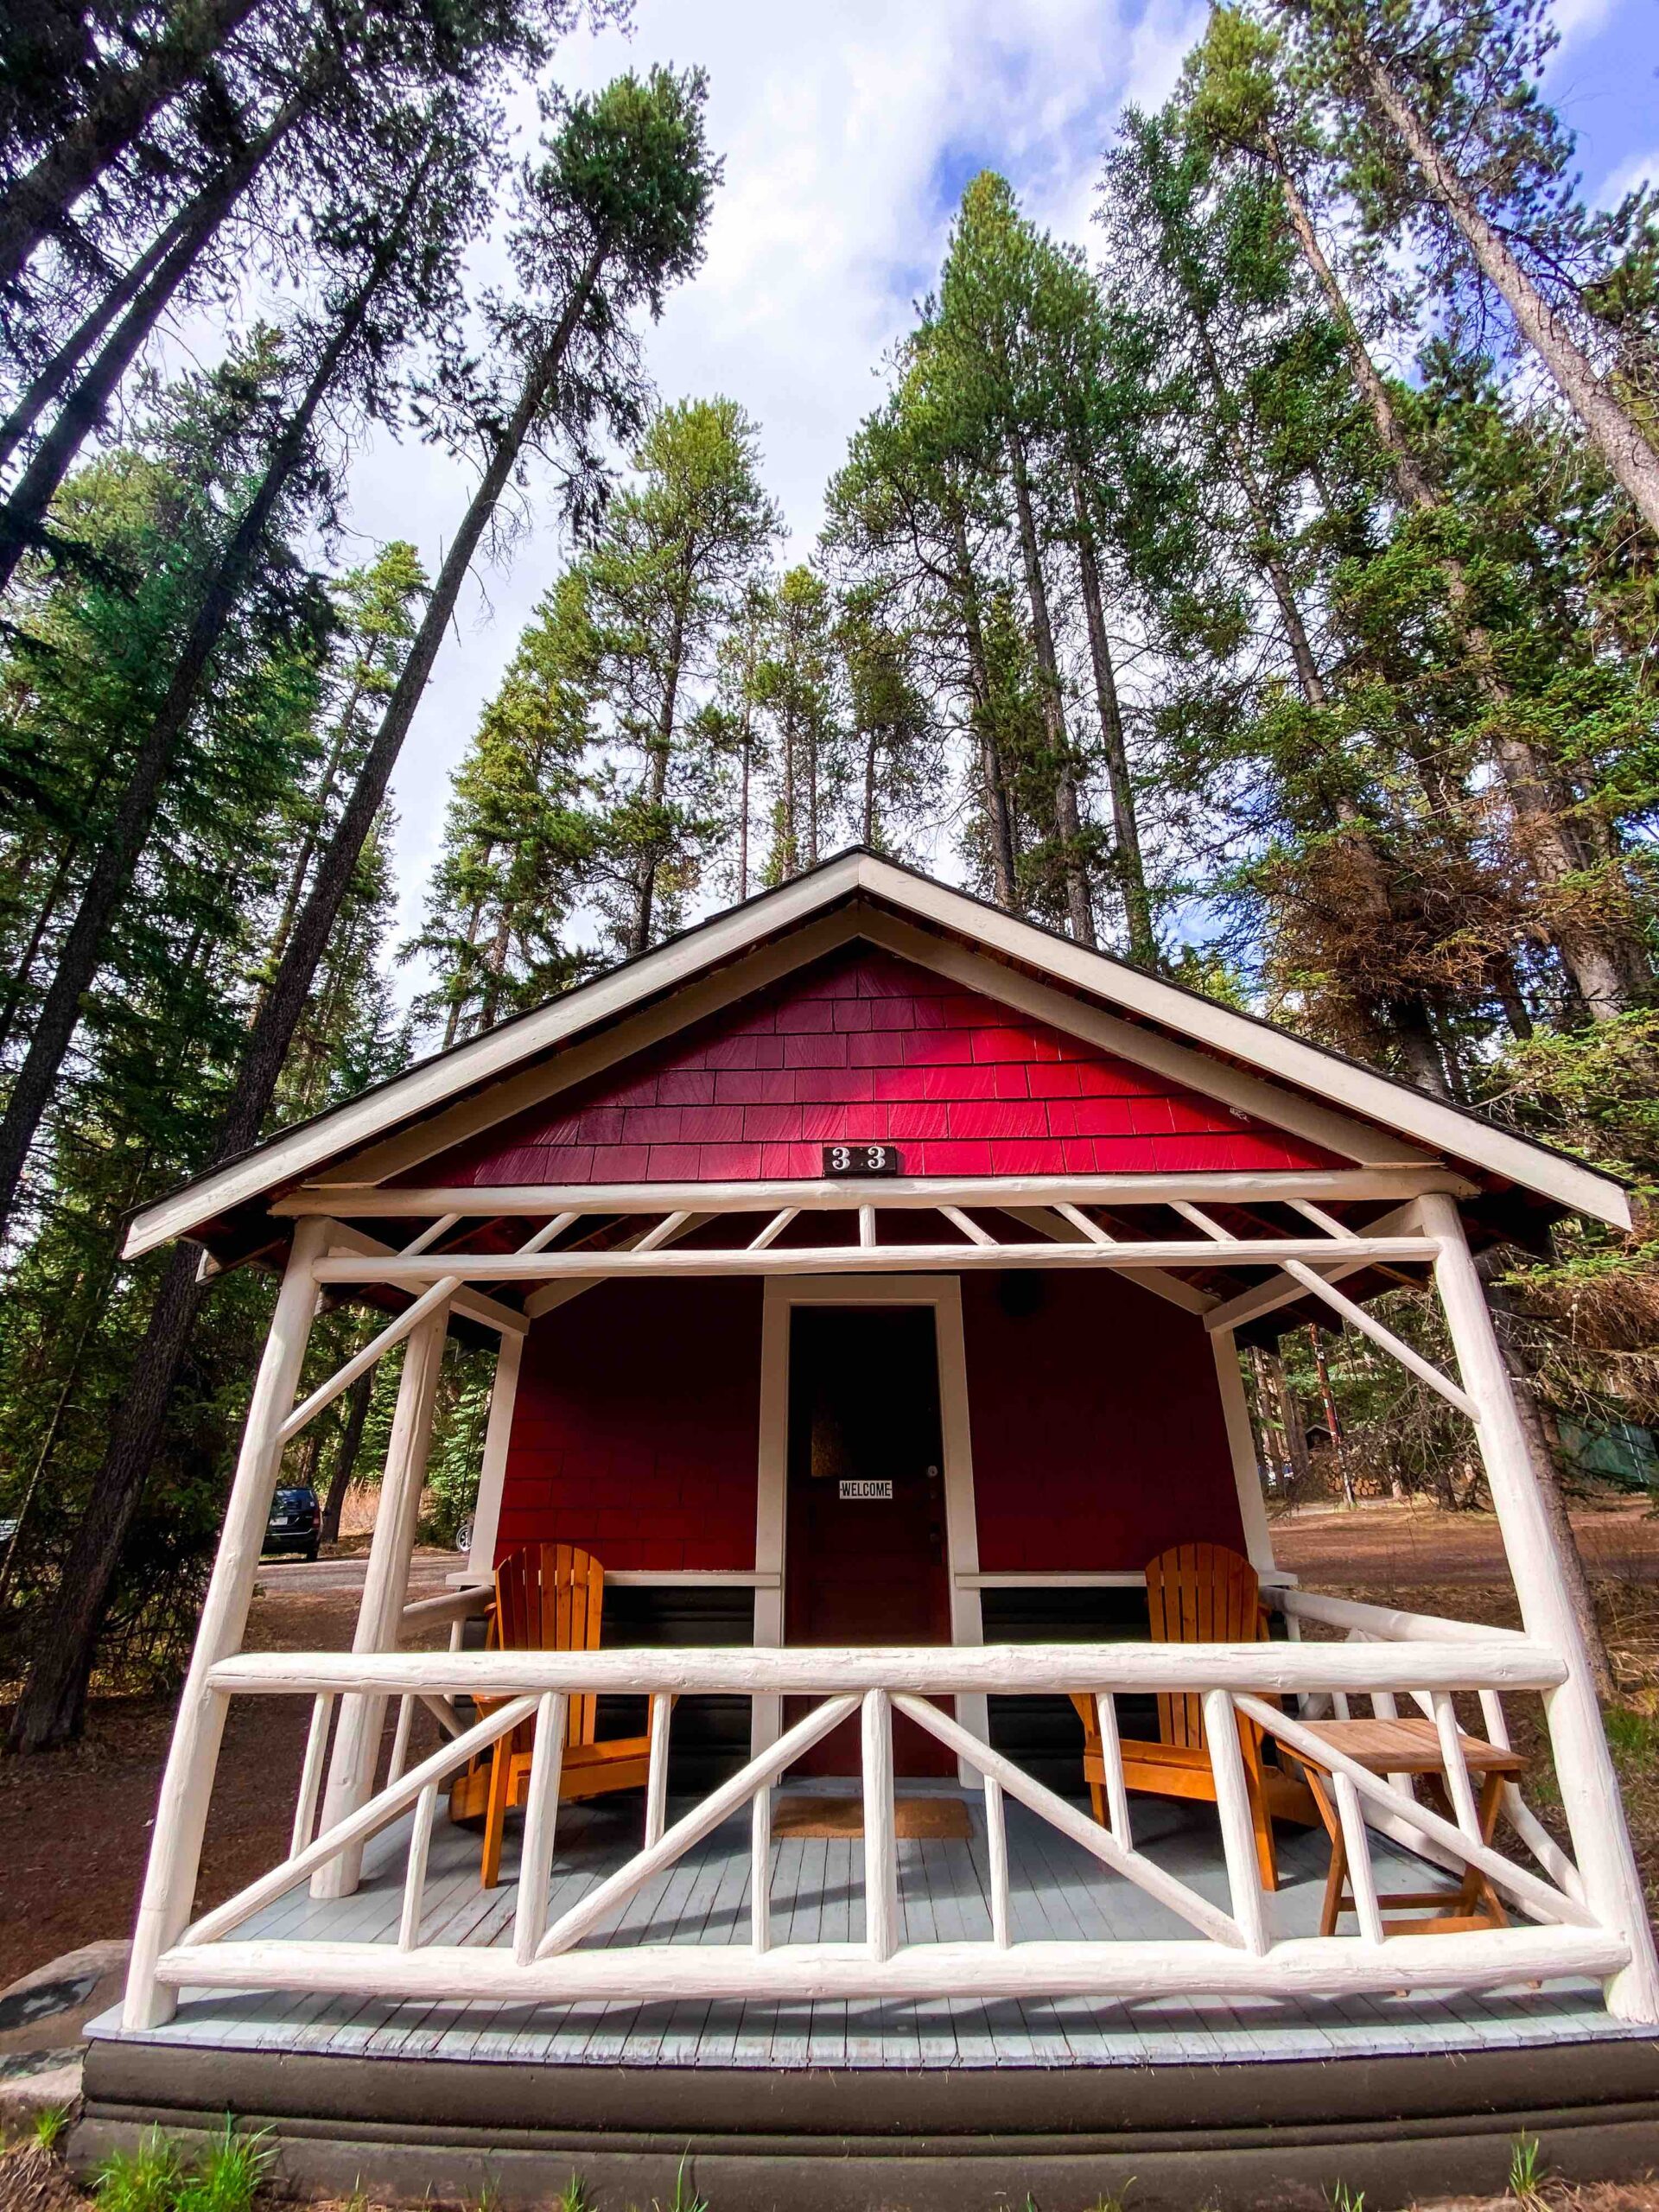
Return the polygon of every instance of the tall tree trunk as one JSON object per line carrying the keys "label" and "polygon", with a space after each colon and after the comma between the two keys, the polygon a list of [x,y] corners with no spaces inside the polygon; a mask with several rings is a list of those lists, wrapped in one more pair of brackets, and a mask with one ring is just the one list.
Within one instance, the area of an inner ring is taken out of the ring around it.
{"label": "tall tree trunk", "polygon": [[1344,1451],[1338,1414],[1319,1325],[1310,1322],[1307,1330],[1325,1422],[1345,1506],[1351,1510],[1356,1503],[1351,1475]]}
{"label": "tall tree trunk", "polygon": [[[1452,611],[1484,692],[1495,712],[1493,753],[1516,815],[1522,841],[1547,892],[1557,892],[1586,866],[1617,864],[1615,851],[1606,840],[1598,852],[1568,824],[1552,763],[1515,728],[1505,712],[1511,696],[1497,667],[1491,639],[1474,613],[1463,563],[1453,555],[1441,557]],[[1282,149],[1269,136],[1267,149],[1298,245],[1341,334],[1351,365],[1405,504],[1425,514],[1443,509],[1444,497],[1410,446],[1338,278],[1328,260]],[[1618,944],[1558,914],[1548,917],[1549,935],[1587,1012],[1597,1020],[1612,1019],[1649,993],[1652,980],[1638,946]],[[1648,449],[1658,476],[1659,459]]]}
{"label": "tall tree trunk", "polygon": [[63,1420],[80,1376],[81,1363],[93,1330],[104,1314],[115,1277],[117,1262],[112,1253],[101,1282],[84,1319],[59,1389],[47,1428],[13,1517],[13,1528],[3,1561],[0,1561],[0,1621],[14,1586],[31,1509],[40,1484],[54,1454]]}
{"label": "tall tree trunk", "polygon": [[143,254],[105,291],[96,304],[35,374],[0,426],[0,467],[4,465],[34,425],[71,382],[75,368],[142,290],[192,226],[203,197],[215,188],[211,184],[178,212]]}
{"label": "tall tree trunk", "polygon": [[1355,54],[1365,82],[1417,168],[1463,237],[1478,269],[1508,303],[1522,334],[1537,354],[1655,537],[1659,538],[1659,455],[1637,422],[1597,372],[1589,358],[1523,270],[1499,231],[1484,214],[1370,44],[1359,43]]}
{"label": "tall tree trunk", "polygon": [[14,492],[0,505],[0,592],[4,590],[25,550],[41,541],[48,507],[85,440],[101,417],[118,387],[206,245],[277,143],[291,129],[302,107],[296,99],[284,110],[196,200],[190,221],[143,283],[31,456]]}
{"label": "tall tree trunk", "polygon": [[1096,941],[1092,901],[1082,856],[1082,829],[1046,584],[1042,570],[1025,451],[1018,435],[1010,435],[1009,447],[1019,533],[1033,634],[1042,715],[1055,773],[1055,821],[1062,851],[1062,871],[1069,925],[1075,940],[1093,948]]}
{"label": "tall tree trunk", "polygon": [[[442,569],[391,698],[322,858],[248,1043],[214,1150],[215,1163],[236,1156],[257,1141],[319,965],[477,548],[594,293],[607,256],[603,240],[593,249],[553,334],[529,367],[520,395]],[[182,1245],[170,1256],[125,1395],[116,1414],[87,1513],[78,1529],[54,1611],[43,1631],[13,1716],[10,1743],[18,1751],[45,1749],[79,1733],[96,1644],[120,1554],[161,1436],[170,1395],[200,1300],[194,1251]]]}
{"label": "tall tree trunk", "polygon": [[866,737],[861,837],[864,846],[873,849],[874,845],[876,810],[876,770],[878,747],[878,732],[873,725]]}
{"label": "tall tree trunk", "polygon": [[[78,838],[65,841],[30,932],[30,936],[6,989],[3,1006],[0,1007],[0,1052],[10,1044],[13,1027],[29,989],[35,966],[67,883],[72,864],[80,849]],[[95,800],[96,790],[88,805]]]}
{"label": "tall tree trunk", "polygon": [[817,867],[819,855],[819,795],[818,723],[815,714],[809,718],[806,733],[807,845],[807,867]]}
{"label": "tall tree trunk", "polygon": [[1293,1479],[1300,1494],[1305,1495],[1310,1470],[1303,1413],[1286,1375],[1281,1357],[1276,1354],[1268,1356],[1268,1367],[1275,1394]]}
{"label": "tall tree trunk", "polygon": [[746,900],[748,893],[751,789],[753,759],[753,741],[750,706],[746,699],[741,749],[739,843],[739,901]]}
{"label": "tall tree trunk", "polygon": [[784,719],[782,810],[783,817],[781,874],[785,880],[799,872],[797,817],[796,732],[793,706],[786,705]]}
{"label": "tall tree trunk", "polygon": [[1306,625],[1281,545],[1272,508],[1241,429],[1236,404],[1225,382],[1205,319],[1189,289],[1189,300],[1213,402],[1222,425],[1224,443],[1244,495],[1255,533],[1254,550],[1256,564],[1267,581],[1279,612],[1300,690],[1307,704],[1320,710],[1329,704],[1329,696]]}
{"label": "tall tree trunk", "polygon": [[116,158],[131,144],[157,112],[191,81],[257,4],[257,0],[187,0],[173,12],[159,40],[143,60],[104,85],[90,110],[0,198],[0,288],[16,286],[31,254],[48,237],[64,232],[73,205]]}
{"label": "tall tree trunk", "polygon": [[970,690],[977,721],[982,774],[990,836],[993,889],[996,903],[1007,912],[1019,913],[1017,856],[1004,765],[993,722],[991,691],[976,581],[963,523],[959,512],[951,515],[956,572],[956,593],[961,609]]}
{"label": "tall tree trunk", "polygon": [[237,604],[276,505],[303,454],[314,418],[396,257],[393,229],[324,349],[304,392],[270,454],[264,474],[204,592],[163,701],[137,749],[130,775],[82,895],[0,1124],[0,1236],[10,1221],[24,1167],[80,1016],[82,1002],[98,972],[111,922],[129,889],[134,868],[150,830],[174,755],[194,708],[201,683]]}
{"label": "tall tree trunk", "polygon": [[[685,600],[682,598],[676,605],[664,695],[648,769],[648,802],[653,816],[661,810],[664,803],[674,741],[679,688],[682,677],[684,649]],[[662,857],[654,836],[640,861],[635,916],[629,940],[628,952],[635,957],[649,949],[653,917],[655,885]]]}
{"label": "tall tree trunk", "polygon": [[1130,960],[1155,970],[1158,959],[1121,708],[1106,624],[1097,552],[1081,469],[1074,465],[1071,473],[1077,526],[1079,577],[1085,613],[1103,754],[1107,767],[1118,873],[1125,904]]}
{"label": "tall tree trunk", "polygon": [[320,1531],[320,1543],[336,1544],[340,1540],[340,1527],[345,1498],[355,1471],[373,1389],[374,1373],[372,1368],[357,1378],[346,1392],[346,1415],[322,1507]]}

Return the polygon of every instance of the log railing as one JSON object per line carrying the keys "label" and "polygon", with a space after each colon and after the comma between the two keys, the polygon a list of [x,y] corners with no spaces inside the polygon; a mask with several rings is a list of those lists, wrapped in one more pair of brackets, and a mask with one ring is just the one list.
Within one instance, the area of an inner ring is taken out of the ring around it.
{"label": "log railing", "polygon": [[[748,1649],[540,1652],[244,1653],[211,1669],[212,1695],[308,1695],[317,1715],[289,1856],[234,1897],[201,1916],[156,1958],[155,1984],[371,1993],[387,1999],[639,2001],[736,1995],[767,1999],[1281,1993],[1477,1989],[1570,1974],[1615,1975],[1629,1959],[1629,1943],[1590,1910],[1574,1869],[1530,1815],[1513,1822],[1540,1869],[1508,1856],[1384,1778],[1337,1770],[1357,1897],[1370,1894],[1368,1827],[1381,1827],[1459,1872],[1472,1865],[1526,1919],[1515,1925],[1430,1936],[1369,1929],[1326,1938],[1285,1935],[1257,1871],[1238,1726],[1253,1720],[1295,1753],[1311,1701],[1369,1700],[1382,1713],[1411,1698],[1445,1715],[1453,1694],[1470,1693],[1500,1730],[1504,1693],[1551,1693],[1566,1672],[1556,1655],[1521,1635],[1361,1607],[1285,1593],[1287,1612],[1349,1631],[1349,1642],[1238,1645],[1060,1645],[864,1650]],[[864,1935],[860,1942],[776,1942],[771,1904],[773,1787],[813,1743],[855,1714],[862,1732]],[[493,1948],[421,1941],[427,1858],[443,1785],[457,1768],[505,1733],[533,1719],[534,1745],[510,1936]],[[893,1718],[901,1713],[948,1749],[982,1791],[987,1896],[982,1939],[916,1944],[903,1940],[895,1834]],[[1137,1846],[1117,1752],[1116,1699],[1154,1691],[1201,1695],[1217,1786],[1228,1904],[1214,1903]],[[648,1697],[654,1745],[640,1849],[550,1918],[566,1700],[595,1694]],[[1160,1941],[1014,1941],[1003,1808],[1010,1796],[1185,1925]],[[957,1723],[950,1700],[1073,1692],[1099,1699],[1110,1820],[1103,1827]],[[748,1942],[591,1943],[634,1895],[721,1825],[747,1812],[751,1860]],[[396,1939],[382,1942],[309,1941],[243,1931],[267,1906],[405,1820],[404,1895]],[[675,1698],[700,1694],[813,1699],[812,1708],[728,1780],[671,1822],[666,1800],[668,1732]],[[316,1833],[328,1714],[353,1695],[431,1706],[460,1731],[407,1768],[408,1727],[387,1780],[366,1802]],[[1446,1731],[1454,1806],[1469,1791],[1452,1727]],[[455,1700],[492,1700],[485,1717],[459,1726]]]}

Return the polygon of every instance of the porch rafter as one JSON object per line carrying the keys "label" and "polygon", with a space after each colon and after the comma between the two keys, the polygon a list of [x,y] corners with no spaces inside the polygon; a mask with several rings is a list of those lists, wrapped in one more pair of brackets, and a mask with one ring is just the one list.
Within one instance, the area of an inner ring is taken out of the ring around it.
{"label": "porch rafter", "polygon": [[[695,1248],[477,1255],[457,1252],[377,1259],[332,1255],[317,1262],[313,1273],[320,1284],[422,1286],[454,1273],[463,1281],[545,1282],[615,1276],[842,1273],[1084,1266],[1127,1271],[1146,1268],[1287,1266],[1331,1257],[1331,1239],[1263,1238],[1217,1244],[1185,1239],[1093,1243],[969,1242],[954,1243]],[[1361,1238],[1339,1248],[1345,1257],[1431,1265],[1439,1249],[1433,1237]]]}
{"label": "porch rafter", "polygon": [[[1168,1203],[1177,1198],[1195,1203],[1402,1200],[1433,1190],[1466,1198],[1474,1187],[1452,1169],[1435,1166],[1047,1176],[883,1178],[873,1187],[882,1209],[958,1205],[1127,1205]],[[721,1212],[843,1209],[859,1186],[842,1180],[756,1179],[737,1182],[400,1186],[344,1183],[305,1184],[271,1202],[272,1214],[295,1219],[321,1214],[336,1217],[510,1217],[560,1213],[663,1214],[690,1209]]]}

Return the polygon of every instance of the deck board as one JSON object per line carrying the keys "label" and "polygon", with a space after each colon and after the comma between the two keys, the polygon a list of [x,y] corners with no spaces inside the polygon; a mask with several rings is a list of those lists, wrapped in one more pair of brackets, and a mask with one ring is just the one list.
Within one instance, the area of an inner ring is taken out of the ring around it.
{"label": "deck board", "polygon": [[[1327,2000],[1159,1999],[1097,2005],[1085,1999],[823,2004],[693,2000],[652,2005],[401,2004],[377,1998],[186,1990],[174,2022],[145,2040],[203,2048],[582,2065],[925,2069],[1161,2063],[1452,2052],[1620,2037],[1630,2032],[1605,2012],[1599,1987],[1588,1981],[1477,1996],[1355,1996]],[[1006,1802],[1014,1940],[1200,1937],[1154,1898],[1106,1869],[1024,1806]],[[643,1941],[747,1945],[749,1919],[749,1829],[747,1814],[730,1820],[651,1880],[583,1943],[605,1946]],[[901,1928],[906,1942],[989,1939],[988,1864],[982,1796],[969,1791],[970,1840],[902,1840],[898,1849]],[[772,1941],[858,1942],[863,1935],[863,1850],[859,1838],[780,1836],[772,1844]],[[420,1929],[426,1943],[510,1944],[518,1892],[518,1823],[511,1823],[499,1889],[479,1889],[479,1837],[440,1818],[433,1834]],[[396,1943],[410,1815],[371,1844],[355,1896],[315,1901],[302,1888],[254,1915],[238,1934]],[[638,1847],[637,1798],[561,1809],[549,1906],[554,1920]],[[1228,1885],[1211,1810],[1136,1798],[1136,1844],[1166,1869],[1224,1907]],[[1281,1830],[1279,1922],[1287,1933],[1314,1932],[1325,1865],[1323,1836]],[[1380,1837],[1373,1839],[1379,1887],[1422,1886],[1444,1878]],[[109,2015],[92,2032],[118,2035],[118,2015]]]}

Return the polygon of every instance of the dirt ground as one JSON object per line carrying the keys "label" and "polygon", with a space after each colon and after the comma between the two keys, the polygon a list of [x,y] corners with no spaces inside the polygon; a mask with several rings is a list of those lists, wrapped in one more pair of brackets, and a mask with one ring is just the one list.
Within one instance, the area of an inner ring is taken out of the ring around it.
{"label": "dirt ground", "polygon": [[[0,1989],[33,1968],[90,1941],[130,1933],[173,1717],[172,1699],[95,1701],[83,1742],[63,1752],[0,1759]],[[232,1700],[217,1778],[197,1899],[198,1911],[231,1895],[286,1855],[310,1712],[304,1700],[243,1698]],[[304,1595],[264,1586],[251,1609],[249,1649],[327,1649],[349,1648],[358,1602],[354,1592]]]}

